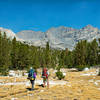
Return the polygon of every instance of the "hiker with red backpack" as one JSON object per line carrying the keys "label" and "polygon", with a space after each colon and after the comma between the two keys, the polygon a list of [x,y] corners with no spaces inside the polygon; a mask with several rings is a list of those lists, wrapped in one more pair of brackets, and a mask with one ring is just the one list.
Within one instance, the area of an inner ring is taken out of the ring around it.
{"label": "hiker with red backpack", "polygon": [[47,81],[47,86],[49,89],[49,78],[48,80],[49,73],[47,69],[48,68],[43,68],[42,71],[43,85],[44,88],[46,84]]}

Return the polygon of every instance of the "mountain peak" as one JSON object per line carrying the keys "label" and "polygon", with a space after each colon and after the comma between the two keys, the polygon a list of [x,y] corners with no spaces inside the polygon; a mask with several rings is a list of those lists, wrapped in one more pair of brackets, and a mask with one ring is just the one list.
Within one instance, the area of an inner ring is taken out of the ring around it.
{"label": "mountain peak", "polygon": [[84,27],[81,29],[92,29],[96,28],[91,25],[89,24]]}
{"label": "mountain peak", "polygon": [[94,27],[90,24],[89,24],[87,25],[85,26],[87,27]]}
{"label": "mountain peak", "polygon": [[38,31],[26,30],[19,32],[16,34],[13,32],[11,30],[0,27],[0,31],[3,33],[6,32],[8,37],[12,37],[12,38],[16,36],[17,38],[17,40],[21,41],[25,41],[30,44],[31,43],[33,45],[38,46],[45,47],[47,41],[49,41],[50,47],[53,48],[58,49],[62,49],[69,48],[71,50],[73,49],[75,45],[78,41],[83,40],[91,41],[95,38],[96,39],[100,38],[100,31],[99,29],[92,26],[92,25],[88,25],[86,26],[81,29],[76,29],[69,27],[61,26],[57,27],[53,27],[45,32]]}
{"label": "mountain peak", "polygon": [[15,34],[12,30],[0,27],[0,31],[1,31],[3,35],[5,31],[6,34],[7,36],[8,37],[12,39],[17,36]]}

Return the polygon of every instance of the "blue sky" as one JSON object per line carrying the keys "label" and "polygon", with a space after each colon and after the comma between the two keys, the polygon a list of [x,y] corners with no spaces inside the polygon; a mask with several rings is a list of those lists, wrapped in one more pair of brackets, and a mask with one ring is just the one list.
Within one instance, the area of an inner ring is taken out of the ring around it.
{"label": "blue sky", "polygon": [[15,32],[18,32],[22,30],[28,30],[41,31],[45,31],[52,27],[64,26],[71,27],[78,29],[83,27],[89,24],[94,25],[92,26],[100,28],[100,0],[0,0],[0,27],[2,27],[6,28],[11,29]]}

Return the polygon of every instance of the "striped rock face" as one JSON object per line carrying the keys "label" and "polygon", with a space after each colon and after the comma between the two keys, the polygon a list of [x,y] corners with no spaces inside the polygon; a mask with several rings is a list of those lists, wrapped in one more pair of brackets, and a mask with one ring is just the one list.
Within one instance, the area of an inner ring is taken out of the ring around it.
{"label": "striped rock face", "polygon": [[36,46],[45,47],[47,42],[49,42],[49,44],[51,48],[60,49],[64,49],[68,48],[69,50],[73,50],[74,47],[78,41],[83,40],[92,41],[93,39],[97,39],[97,41],[99,37],[100,39],[100,31],[99,29],[94,27],[90,25],[88,25],[80,29],[75,29],[67,27],[62,26],[58,27],[54,27],[50,29],[45,32],[37,31],[28,30],[24,30],[15,34],[12,30],[3,28],[1,26],[0,30],[2,34],[5,32],[9,38],[10,37],[12,40],[15,36],[17,40],[22,42],[26,42],[28,44]]}

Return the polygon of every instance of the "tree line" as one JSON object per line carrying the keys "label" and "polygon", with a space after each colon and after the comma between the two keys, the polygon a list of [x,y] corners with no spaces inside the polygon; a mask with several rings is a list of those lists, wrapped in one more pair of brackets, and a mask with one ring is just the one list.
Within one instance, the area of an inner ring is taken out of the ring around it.
{"label": "tree line", "polygon": [[31,66],[35,68],[35,69],[40,68],[45,66],[49,68],[63,68],[70,68],[74,67],[80,69],[80,70],[87,66],[99,65],[100,63],[100,56],[99,51],[100,53],[100,48],[98,44],[100,44],[100,39],[98,39],[99,43],[98,43],[95,38],[93,41],[89,42],[85,41],[87,40],[82,40],[77,43],[73,50],[73,51],[68,50],[68,48],[67,48],[64,50],[51,49],[48,41],[45,48],[33,46],[34,45],[30,45],[25,42],[16,41],[16,40],[15,36],[12,40],[8,38],[7,37],[5,32],[2,36],[1,31],[0,33],[0,72],[5,74],[5,73],[11,69],[17,70],[18,69],[20,70],[27,69]]}

